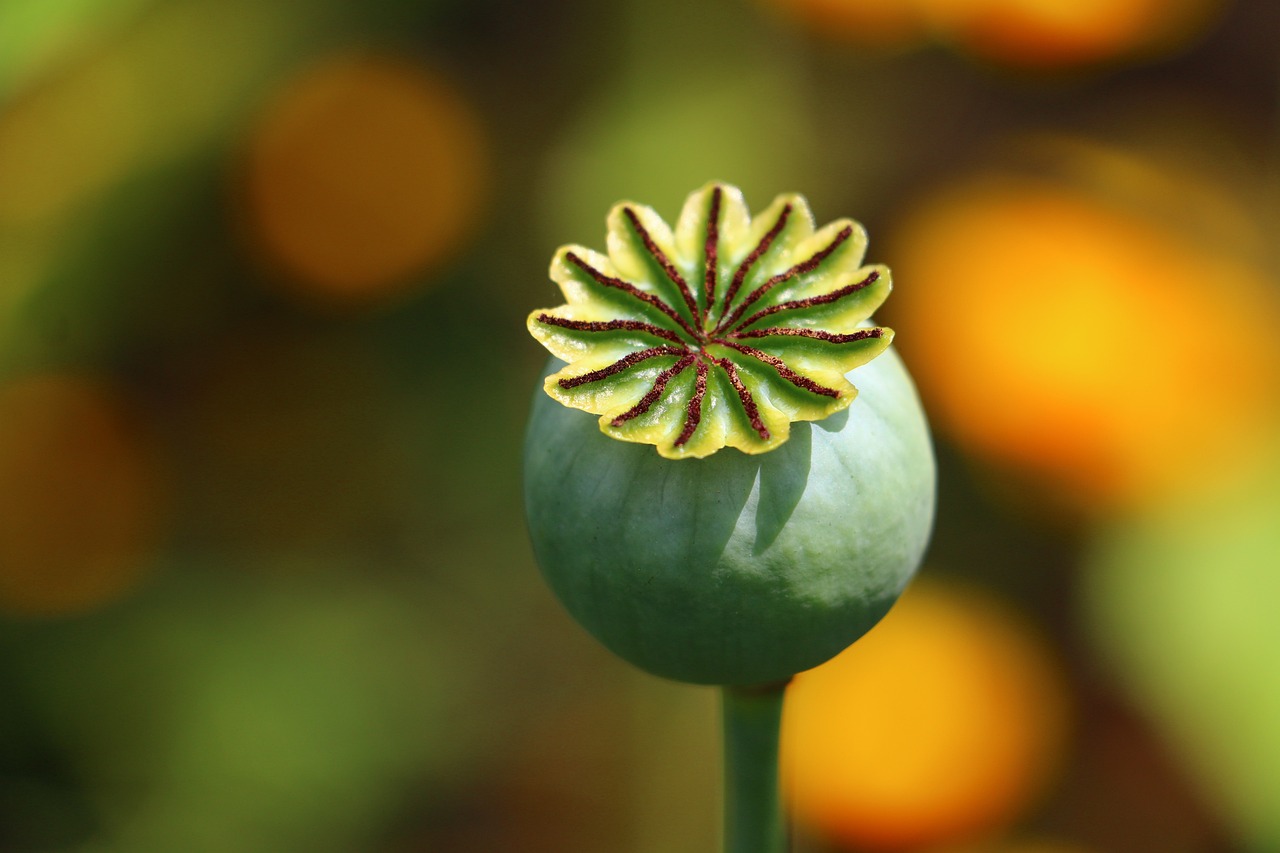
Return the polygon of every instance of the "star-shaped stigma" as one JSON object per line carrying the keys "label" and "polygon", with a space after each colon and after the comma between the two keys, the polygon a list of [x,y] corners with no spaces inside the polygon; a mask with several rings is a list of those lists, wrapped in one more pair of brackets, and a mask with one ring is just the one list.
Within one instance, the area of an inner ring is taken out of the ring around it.
{"label": "star-shaped stigma", "polygon": [[568,365],[545,380],[545,392],[563,404],[599,415],[602,431],[616,439],[654,444],[665,458],[705,457],[727,445],[751,454],[769,451],[789,439],[791,421],[817,421],[849,406],[858,392],[844,375],[882,352],[891,342],[892,330],[865,324],[892,289],[887,267],[862,265],[867,238],[860,224],[844,218],[817,230],[805,199],[797,195],[781,195],[760,215],[752,219],[738,188],[713,182],[690,195],[673,230],[650,208],[633,203],[616,204],[608,218],[607,256],[576,245],[559,249],[549,272],[564,294],[566,305],[534,311],[527,320],[531,334]]}

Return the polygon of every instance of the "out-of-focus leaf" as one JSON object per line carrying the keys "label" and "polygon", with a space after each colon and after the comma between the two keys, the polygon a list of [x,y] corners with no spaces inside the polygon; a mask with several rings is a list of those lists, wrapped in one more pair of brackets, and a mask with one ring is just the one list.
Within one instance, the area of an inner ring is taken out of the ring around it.
{"label": "out-of-focus leaf", "polygon": [[1259,464],[1256,479],[1230,493],[1205,493],[1100,536],[1088,567],[1086,611],[1097,649],[1127,692],[1141,703],[1192,768],[1208,794],[1230,814],[1242,835],[1261,851],[1280,846],[1280,814],[1274,807],[1280,784],[1280,624],[1275,614],[1280,588],[1280,464]]}

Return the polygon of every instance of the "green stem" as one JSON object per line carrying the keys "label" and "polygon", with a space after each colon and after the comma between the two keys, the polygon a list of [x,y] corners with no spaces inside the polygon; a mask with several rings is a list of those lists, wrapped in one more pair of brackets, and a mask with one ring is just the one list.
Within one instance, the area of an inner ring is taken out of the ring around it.
{"label": "green stem", "polygon": [[786,683],[749,688],[729,686],[722,688],[725,792],[723,853],[786,853],[788,846],[779,788],[778,767],[779,732]]}

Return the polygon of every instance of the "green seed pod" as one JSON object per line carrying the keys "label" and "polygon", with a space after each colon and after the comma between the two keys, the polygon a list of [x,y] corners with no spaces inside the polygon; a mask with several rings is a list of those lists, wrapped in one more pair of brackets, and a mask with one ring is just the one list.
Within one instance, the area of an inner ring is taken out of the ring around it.
{"label": "green seed pod", "polygon": [[865,323],[890,290],[888,269],[861,266],[866,240],[860,225],[844,219],[816,231],[803,198],[783,195],[753,222],[737,189],[712,183],[689,197],[674,233],[650,209],[623,203],[611,213],[608,256],[571,246],[558,251],[551,269],[569,304],[530,315],[530,330],[558,358],[534,402],[525,445],[525,500],[534,553],[548,582],[574,617],[615,654],[656,675],[705,684],[756,684],[779,681],[826,661],[866,632],[887,612],[917,567],[928,539],[934,504],[934,464],[926,423],[909,376],[888,345],[892,332]]}

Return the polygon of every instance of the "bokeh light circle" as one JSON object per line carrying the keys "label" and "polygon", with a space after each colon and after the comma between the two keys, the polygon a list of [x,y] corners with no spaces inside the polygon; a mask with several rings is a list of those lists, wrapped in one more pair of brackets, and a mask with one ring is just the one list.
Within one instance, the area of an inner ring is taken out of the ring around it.
{"label": "bokeh light circle", "polygon": [[1274,402],[1278,359],[1273,342],[1278,322],[1270,280],[1243,255],[1212,244],[1201,222],[1191,234],[1169,224],[1170,209],[1149,212],[1049,178],[995,174],[968,180],[933,195],[911,212],[891,239],[890,256],[898,286],[890,309],[901,347],[916,376],[939,430],[979,457],[1049,487],[1045,496],[1078,510],[1109,511],[1145,504],[1247,461],[1247,451]]}
{"label": "bokeh light circle", "polygon": [[1032,70],[1066,69],[1170,51],[1204,30],[1222,4],[1221,0],[767,0],[819,36],[867,47],[904,46],[930,38],[953,45],[964,52],[1011,67]]}
{"label": "bokeh light circle", "polygon": [[344,304],[375,302],[402,291],[458,251],[473,229],[482,205],[487,166],[482,130],[469,105],[442,79],[409,60],[370,55],[339,55],[309,68],[280,90],[266,110],[248,142],[244,191],[248,231],[268,264],[280,271],[298,293],[322,302]]}
{"label": "bokeh light circle", "polygon": [[789,688],[783,722],[782,767],[785,788],[798,822],[857,849],[898,850],[966,840],[1009,824],[1042,793],[1058,763],[1066,738],[1068,710],[1064,678],[1038,636],[1015,613],[989,596],[969,588],[918,580],[879,626],[832,661],[797,676]]}
{"label": "bokeh light circle", "polygon": [[156,545],[161,507],[157,461],[122,398],[109,387],[84,377],[44,374],[13,381],[0,388],[0,611],[31,616],[50,616],[82,612],[113,601],[130,589],[149,567]]}
{"label": "bokeh light circle", "polygon": [[1066,68],[1167,49],[1181,43],[1203,27],[1221,3],[1216,0],[1020,0],[917,0],[932,26],[947,39],[980,56],[1009,65],[1028,68]]}

